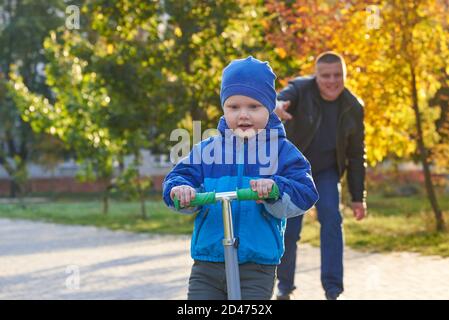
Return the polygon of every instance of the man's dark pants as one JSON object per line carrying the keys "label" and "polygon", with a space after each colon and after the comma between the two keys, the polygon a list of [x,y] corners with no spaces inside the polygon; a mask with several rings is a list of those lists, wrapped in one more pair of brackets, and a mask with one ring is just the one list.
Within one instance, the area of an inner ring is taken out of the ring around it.
{"label": "man's dark pants", "polygon": [[[339,187],[339,176],[336,168],[331,168],[314,175],[314,179],[320,198],[315,205],[318,213],[318,219],[321,226],[320,232],[321,260],[321,280],[324,290],[329,294],[337,295],[343,291],[343,242],[342,219],[339,209],[340,196]],[[297,242],[299,241],[302,224],[302,215],[300,216],[288,219],[285,235],[285,252],[278,269],[278,288],[281,293],[287,294],[295,289],[294,282],[294,278],[296,263]]]}

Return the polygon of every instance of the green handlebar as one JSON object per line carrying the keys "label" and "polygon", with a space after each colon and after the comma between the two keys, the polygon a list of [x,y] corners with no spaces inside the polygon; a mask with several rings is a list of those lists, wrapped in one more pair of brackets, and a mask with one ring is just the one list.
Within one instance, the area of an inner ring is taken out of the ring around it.
{"label": "green handlebar", "polygon": [[[216,192],[206,192],[204,193],[196,193],[194,199],[190,201],[190,207],[200,206],[208,204],[212,204],[216,202],[215,196]],[[181,207],[180,205],[180,201],[175,195],[174,202],[175,207],[178,211]]]}
{"label": "green handlebar", "polygon": [[277,185],[273,183],[272,189],[267,198],[259,198],[258,193],[250,188],[242,189],[237,189],[237,198],[239,201],[250,200],[272,199],[277,200],[279,197],[279,189]]}
{"label": "green handlebar", "polygon": [[[241,201],[248,200],[253,200],[272,199],[277,200],[280,194],[278,186],[275,184],[273,184],[272,189],[267,198],[259,198],[258,193],[254,191],[250,188],[241,189],[237,189],[236,194],[237,192],[237,200]],[[207,192],[205,193],[197,193],[194,198],[190,203],[190,207],[200,206],[208,204],[212,204],[216,203],[216,192]],[[179,198],[175,197],[173,201],[174,201],[174,205],[177,210],[181,209]]]}

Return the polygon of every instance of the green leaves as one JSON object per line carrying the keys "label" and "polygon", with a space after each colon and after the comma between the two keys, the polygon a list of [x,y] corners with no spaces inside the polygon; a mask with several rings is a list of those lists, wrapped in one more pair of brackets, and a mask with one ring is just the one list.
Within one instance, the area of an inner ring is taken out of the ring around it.
{"label": "green leaves", "polygon": [[[416,67],[423,121],[426,145],[432,148],[436,140],[434,125],[437,117],[427,106],[427,102],[434,94],[441,84],[437,80],[449,57],[447,48],[449,41],[444,15],[440,13],[445,11],[438,2],[424,0],[418,1],[403,1],[389,0],[373,3],[377,9],[372,12],[365,10],[370,4],[369,2],[350,2],[346,1],[334,2],[321,6],[314,0],[305,2],[293,1],[291,5],[274,1],[267,1],[267,9],[274,17],[269,21],[267,38],[275,48],[277,55],[281,58],[286,56],[295,58],[303,70],[283,75],[290,77],[299,74],[313,73],[314,59],[318,53],[328,50],[335,50],[345,57],[348,70],[347,86],[365,101],[366,141],[369,164],[374,165],[389,156],[393,157],[410,158],[416,151],[416,139],[415,118],[413,113],[409,66],[410,62]],[[372,28],[369,23],[377,11],[380,15],[378,28]],[[412,26],[413,21],[417,22]]]}

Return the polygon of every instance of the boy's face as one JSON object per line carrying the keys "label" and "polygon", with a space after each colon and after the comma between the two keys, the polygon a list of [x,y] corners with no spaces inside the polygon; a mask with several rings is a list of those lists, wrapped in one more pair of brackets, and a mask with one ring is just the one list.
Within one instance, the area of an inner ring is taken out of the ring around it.
{"label": "boy's face", "polygon": [[224,104],[224,117],[229,128],[233,130],[236,135],[242,137],[252,137],[260,130],[266,127],[269,117],[268,109],[265,107],[258,101],[249,97],[241,95],[236,95],[228,97]]}

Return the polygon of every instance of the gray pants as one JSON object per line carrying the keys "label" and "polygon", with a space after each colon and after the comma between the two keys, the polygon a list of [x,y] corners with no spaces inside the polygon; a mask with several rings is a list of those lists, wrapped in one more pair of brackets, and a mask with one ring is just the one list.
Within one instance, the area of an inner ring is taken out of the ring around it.
{"label": "gray pants", "polygon": [[[227,300],[227,291],[225,267],[224,263],[218,263],[201,261],[195,260],[192,269],[189,281],[188,296],[188,300]],[[240,275],[241,294],[243,300],[270,300],[272,296],[276,277],[276,265],[265,265],[253,263],[246,263],[240,265],[239,271]]]}

